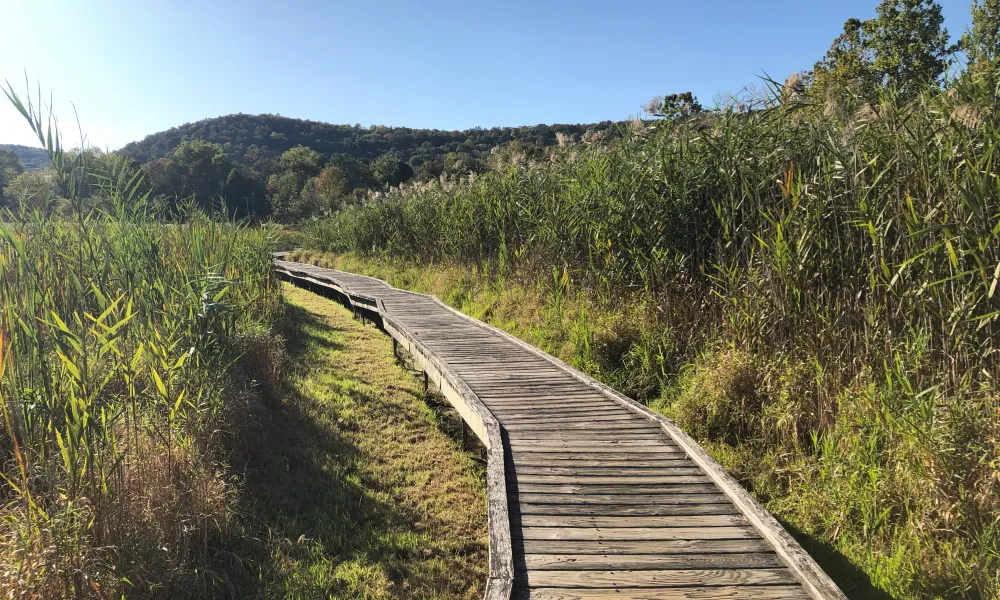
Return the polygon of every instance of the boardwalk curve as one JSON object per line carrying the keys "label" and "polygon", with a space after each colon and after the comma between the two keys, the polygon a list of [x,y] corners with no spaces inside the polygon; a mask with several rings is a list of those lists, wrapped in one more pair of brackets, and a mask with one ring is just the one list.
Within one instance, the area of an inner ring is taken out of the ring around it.
{"label": "boardwalk curve", "polygon": [[380,326],[405,350],[460,414],[487,448],[487,482],[490,565],[485,600],[588,600],[602,598],[658,600],[686,598],[771,599],[807,598],[841,600],[846,597],[780,524],[724,471],[697,443],[667,419],[515,337],[458,312],[430,296],[396,289],[381,280],[287,261],[276,254],[275,271],[283,279],[335,298]]}

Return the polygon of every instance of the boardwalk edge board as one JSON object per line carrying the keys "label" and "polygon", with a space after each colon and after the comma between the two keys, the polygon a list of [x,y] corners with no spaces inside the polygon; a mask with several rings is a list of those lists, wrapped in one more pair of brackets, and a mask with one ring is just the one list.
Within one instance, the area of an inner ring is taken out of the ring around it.
{"label": "boardwalk edge board", "polygon": [[[381,299],[348,291],[333,279],[338,271],[328,270],[332,278],[326,281],[318,279],[286,262],[275,269],[292,279],[307,281],[335,291],[346,299],[351,306],[376,313],[381,318],[384,330],[408,351],[487,447],[487,482],[490,546],[490,571],[485,600],[509,600],[513,592],[514,572],[504,467],[504,452],[499,421],[447,362],[424,344],[386,311]],[[432,296],[398,289],[377,278],[368,277],[392,290],[431,300],[445,310],[545,361],[633,413],[657,425],[711,480],[783,561],[809,596],[817,600],[846,600],[846,596],[813,559],[765,508],[745,490],[695,441],[670,420],[550,355],[505,332],[462,313]]]}
{"label": "boardwalk edge board", "polygon": [[485,600],[506,600],[511,597],[514,574],[509,512],[507,502],[506,477],[504,463],[504,450],[499,422],[478,397],[452,369],[429,348],[415,338],[400,324],[387,314],[381,300],[377,300],[384,328],[414,359],[437,386],[440,392],[458,412],[485,446],[487,451],[487,478],[489,549],[489,577],[486,588]]}

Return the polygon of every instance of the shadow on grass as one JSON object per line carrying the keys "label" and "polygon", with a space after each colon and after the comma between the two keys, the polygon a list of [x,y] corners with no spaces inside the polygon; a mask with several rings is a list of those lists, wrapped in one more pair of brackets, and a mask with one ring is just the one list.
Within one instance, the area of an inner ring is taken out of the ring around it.
{"label": "shadow on grass", "polygon": [[896,600],[893,596],[873,585],[868,575],[848,558],[838,551],[830,544],[804,532],[785,520],[778,518],[780,523],[813,558],[816,562],[834,581],[850,600]]}
{"label": "shadow on grass", "polygon": [[[335,405],[327,406],[287,385],[280,408],[262,408],[248,420],[241,451],[234,457],[233,468],[245,476],[242,505],[263,538],[271,556],[262,557],[261,574],[254,596],[262,598],[294,596],[287,588],[300,586],[290,579],[313,578],[301,586],[326,596],[347,594],[347,584],[332,574],[338,566],[350,561],[373,567],[395,585],[406,578],[409,558],[419,557],[420,548],[413,548],[411,532],[422,517],[411,509],[385,500],[385,495],[377,494],[384,483],[374,480],[363,467],[380,459],[351,442],[351,432],[339,427]],[[298,306],[288,304],[283,331],[287,344],[289,370],[301,376],[319,368],[329,368],[320,355],[346,349],[326,336],[348,332]],[[355,389],[345,392],[357,403],[374,401]],[[319,576],[294,572],[303,565],[324,572]],[[335,376],[347,378],[344,372]]]}
{"label": "shadow on grass", "polygon": [[[428,391],[419,393],[409,389],[394,388],[394,391],[405,394],[421,402],[432,412],[437,429],[465,453],[472,458],[477,467],[477,474],[484,477],[486,462],[486,448],[475,434],[466,426],[462,417],[432,383]],[[399,351],[394,358],[397,366],[417,378],[422,377],[422,370],[414,364],[412,357],[403,351]]]}
{"label": "shadow on grass", "polygon": [[286,342],[286,349],[289,359],[294,364],[304,360],[310,346],[314,345],[331,352],[344,350],[344,346],[315,333],[316,330],[323,330],[329,333],[346,331],[342,328],[335,327],[302,307],[291,304],[286,304],[284,320],[281,326],[281,332]]}

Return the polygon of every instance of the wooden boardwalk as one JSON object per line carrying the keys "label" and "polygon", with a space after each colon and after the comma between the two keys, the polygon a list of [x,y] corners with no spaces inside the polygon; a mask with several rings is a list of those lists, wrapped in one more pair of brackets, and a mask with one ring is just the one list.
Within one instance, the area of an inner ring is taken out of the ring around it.
{"label": "wooden boardwalk", "polygon": [[429,296],[398,290],[377,279],[278,260],[275,269],[282,278],[332,296],[379,324],[408,353],[462,415],[486,446],[490,542],[490,572],[486,600],[526,599],[537,600],[725,598],[729,599],[844,598],[839,589],[772,517],[722,470],[697,444],[666,419],[519,340],[457,312]]}

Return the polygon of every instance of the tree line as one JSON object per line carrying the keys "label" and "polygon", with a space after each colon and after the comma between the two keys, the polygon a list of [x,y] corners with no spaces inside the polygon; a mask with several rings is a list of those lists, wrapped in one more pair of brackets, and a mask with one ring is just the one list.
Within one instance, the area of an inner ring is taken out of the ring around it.
{"label": "tree line", "polygon": [[[380,126],[338,125],[272,115],[236,114],[190,123],[151,135],[108,155],[92,148],[86,151],[98,176],[121,160],[142,171],[150,200],[167,211],[190,204],[210,210],[225,206],[230,214],[291,222],[335,211],[358,201],[372,191],[381,191],[411,180],[428,181],[444,176],[459,177],[488,170],[491,155],[500,147],[511,145],[515,153],[537,158],[566,140],[608,141],[620,135],[623,124],[607,121],[589,125],[545,125],[447,131]],[[997,60],[998,0],[982,0],[972,4],[973,27],[954,44],[944,26],[940,6],[932,0],[887,0],[880,3],[873,19],[849,19],[825,56],[812,69],[788,78],[783,92],[790,100],[807,98],[814,103],[833,103],[848,90],[870,104],[888,89],[905,101],[928,84],[940,84],[951,59],[959,50],[972,67]],[[66,195],[50,172],[25,169],[11,150],[0,153],[0,203],[58,210]],[[677,123],[694,115],[711,116],[689,91],[653,99],[646,107],[650,117]]]}
{"label": "tree line", "polygon": [[[545,125],[447,131],[378,126],[338,125],[278,116],[237,114],[191,123],[146,137],[108,155],[94,148],[87,149],[90,166],[98,172],[109,170],[106,162],[125,161],[142,172],[150,200],[167,211],[191,204],[209,210],[225,206],[230,214],[241,217],[271,218],[288,222],[319,215],[355,202],[369,191],[386,189],[410,180],[426,181],[444,176],[460,176],[484,171],[493,148],[513,142],[536,149],[557,144],[561,138],[614,137],[622,124],[608,121],[589,125]],[[6,153],[6,174],[0,173],[0,202],[58,211],[67,194],[56,185],[51,173],[25,169],[14,153]]]}

